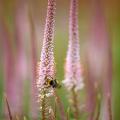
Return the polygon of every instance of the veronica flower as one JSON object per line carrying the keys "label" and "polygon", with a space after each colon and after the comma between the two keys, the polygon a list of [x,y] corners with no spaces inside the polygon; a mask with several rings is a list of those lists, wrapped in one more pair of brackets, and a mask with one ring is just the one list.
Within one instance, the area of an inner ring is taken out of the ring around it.
{"label": "veronica flower", "polygon": [[[0,39],[2,40],[3,46],[3,51],[4,55],[3,53],[4,67],[3,65],[4,69],[4,77],[5,81],[3,82],[7,83],[5,85],[5,89],[6,95],[8,99],[9,105],[10,103],[10,108],[12,108],[12,114],[14,114],[17,110],[18,112],[18,108],[17,95],[15,91],[14,84],[15,84],[14,80],[15,82],[15,78],[13,72],[11,71],[15,70],[13,68],[15,67],[13,67],[14,65],[13,52],[11,48],[12,48],[10,43],[11,37],[9,33],[9,31],[6,25],[6,23],[3,17],[1,17],[0,24],[1,28],[0,26]],[[7,106],[5,106],[5,110],[4,112],[7,117],[8,117],[8,111]],[[16,107],[13,106],[17,105],[16,106]],[[12,64],[12,68],[11,66]]]}
{"label": "veronica flower", "polygon": [[65,67],[65,80],[63,82],[65,86],[72,95],[71,96],[71,103],[73,110],[75,119],[79,119],[79,101],[78,96],[79,98],[78,91],[82,89],[84,85],[83,82],[82,75],[80,74],[82,74],[80,62],[79,47],[79,40],[78,25],[78,21],[77,4],[77,0],[71,0],[70,9],[69,27],[69,43],[67,55]]}
{"label": "veronica flower", "polygon": [[81,74],[82,73],[81,68],[80,62],[79,47],[79,40],[78,25],[78,21],[77,4],[77,0],[71,0],[70,12],[69,25],[69,43],[67,55],[66,59],[65,70],[65,80],[63,82],[67,89],[69,90],[73,89],[74,86],[75,91],[77,91],[83,88],[84,84],[83,85],[83,80]]}
{"label": "veronica flower", "polygon": [[[24,10],[23,8],[21,12],[20,6],[19,8],[18,6],[17,8],[14,15],[15,31],[14,37],[17,38],[14,40],[19,41],[17,45],[18,45],[17,47],[16,54],[14,54],[12,47],[12,42],[11,35],[8,28],[7,23],[8,22],[4,19],[4,15],[2,18],[4,20],[0,21],[2,22],[1,26],[2,28],[2,32],[1,36],[3,41],[4,55],[4,59],[5,77],[5,90],[8,101],[10,105],[13,116],[15,116],[17,114],[22,114],[22,94],[23,90],[22,88],[23,82],[22,80],[26,78],[26,69],[25,56],[23,48],[23,45],[18,44],[24,39],[23,38],[23,33],[26,33],[22,31],[26,30],[23,27],[24,22],[25,22],[23,18],[26,15],[22,14],[26,12]],[[25,27],[26,29],[26,26]]]}
{"label": "veronica flower", "polygon": [[[112,75],[112,64],[111,47],[108,34],[105,16],[104,15],[103,8],[102,8],[100,0],[96,1],[97,0],[93,0],[92,6],[93,8],[93,14],[91,22],[90,30],[89,41],[87,48],[88,48],[88,54],[87,52],[88,57],[87,58],[89,66],[89,87],[87,92],[89,97],[88,102],[88,106],[89,112],[91,112],[92,117],[95,110],[95,104],[96,106],[95,99],[97,93],[100,94],[101,86],[103,94],[102,92],[103,97],[102,106],[102,110],[101,119],[104,120],[108,120],[112,119],[111,101],[112,97],[111,93]],[[91,90],[91,86],[93,86],[92,88]],[[96,89],[96,94],[95,92]],[[91,82],[93,83],[90,83]]]}
{"label": "veronica flower", "polygon": [[55,6],[55,0],[48,0],[48,6],[47,15],[45,27],[44,34],[43,44],[41,53],[41,57],[39,67],[39,79],[37,81],[38,88],[42,88],[40,87],[44,86],[45,81],[45,77],[47,76],[53,78],[55,77],[55,64],[54,57],[53,46],[54,48],[53,44],[54,30],[54,22]]}
{"label": "veronica flower", "polygon": [[[13,20],[15,25],[14,28],[14,37],[16,45],[15,58],[14,65],[15,63],[15,70],[14,74],[15,78],[14,85],[15,91],[17,95],[17,101],[18,103],[16,104],[20,105],[18,107],[19,110],[18,113],[16,113],[18,116],[22,114],[24,107],[24,102],[23,98],[24,92],[24,83],[27,79],[28,71],[27,65],[28,67],[28,62],[26,56],[25,46],[24,41],[26,40],[26,36],[28,36],[29,29],[28,25],[27,12],[26,3],[24,2],[17,1],[14,7],[15,12],[14,13]],[[16,108],[17,105],[13,106]]]}
{"label": "veronica flower", "polygon": [[41,54],[40,63],[38,65],[38,78],[36,82],[37,82],[37,86],[39,94],[39,100],[41,103],[42,114],[43,118],[45,113],[50,113],[48,112],[48,108],[49,107],[45,108],[46,106],[45,102],[46,98],[47,98],[52,95],[53,91],[52,91],[51,87],[46,88],[45,82],[48,82],[45,80],[50,79],[54,79],[55,77],[55,67],[54,54],[53,49],[54,45],[53,45],[54,29],[54,24],[55,20],[54,19],[55,11],[56,1],[54,0],[48,0],[48,3],[47,14],[45,27],[44,34],[43,44]]}

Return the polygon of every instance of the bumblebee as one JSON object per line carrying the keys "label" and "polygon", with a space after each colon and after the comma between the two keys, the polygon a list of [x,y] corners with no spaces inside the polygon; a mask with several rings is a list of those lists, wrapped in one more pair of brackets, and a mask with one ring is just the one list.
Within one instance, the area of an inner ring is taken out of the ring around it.
{"label": "bumblebee", "polygon": [[46,82],[45,83],[46,87],[58,88],[62,87],[61,86],[56,79],[51,78],[53,77],[49,78],[46,76],[45,79]]}

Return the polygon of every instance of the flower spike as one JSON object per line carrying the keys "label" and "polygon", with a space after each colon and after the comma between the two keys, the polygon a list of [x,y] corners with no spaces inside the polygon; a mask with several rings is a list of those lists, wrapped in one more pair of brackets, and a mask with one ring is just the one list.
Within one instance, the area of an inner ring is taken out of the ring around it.
{"label": "flower spike", "polygon": [[53,44],[54,30],[54,25],[55,19],[54,21],[55,9],[56,4],[55,0],[48,0],[48,6],[47,15],[45,27],[44,34],[43,44],[41,54],[40,64],[38,66],[39,68],[38,73],[39,71],[38,75],[39,75],[38,77],[37,84],[39,87],[43,86],[43,84],[45,83],[45,79],[46,75],[48,77],[50,76],[51,78],[55,78],[55,67],[54,54],[53,50],[54,46]]}
{"label": "flower spike", "polygon": [[44,34],[43,44],[41,54],[40,62],[39,62],[37,67],[38,67],[37,71],[38,75],[37,77],[38,77],[36,82],[38,90],[38,102],[40,103],[40,107],[42,118],[42,120],[48,120],[48,117],[49,119],[51,113],[49,112],[51,109],[51,108],[48,103],[49,102],[48,98],[53,95],[54,92],[51,85],[50,86],[50,81],[54,80],[55,78],[55,67],[54,54],[53,50],[54,46],[53,44],[54,32],[54,25],[55,19],[54,21],[55,12],[56,0],[48,0],[48,3],[47,14],[45,27]]}
{"label": "flower spike", "polygon": [[63,82],[65,86],[71,94],[71,98],[70,101],[71,99],[71,104],[72,106],[75,119],[78,120],[79,118],[79,110],[80,112],[79,103],[79,96],[78,91],[82,89],[84,86],[82,77],[81,72],[82,74],[80,62],[79,47],[79,40],[78,23],[78,19],[77,6],[77,2],[79,1],[75,0],[71,0],[70,7],[69,25],[69,39],[67,55],[66,59],[65,70],[65,80]]}
{"label": "flower spike", "polygon": [[77,4],[77,0],[71,0],[70,12],[69,25],[69,44],[68,48],[66,61],[65,68],[65,80],[63,82],[67,89],[68,88],[70,90],[74,87],[76,91],[77,91],[83,88],[84,84],[83,86],[83,80],[81,76],[81,67],[80,63],[79,46],[79,40],[78,25],[78,21]]}

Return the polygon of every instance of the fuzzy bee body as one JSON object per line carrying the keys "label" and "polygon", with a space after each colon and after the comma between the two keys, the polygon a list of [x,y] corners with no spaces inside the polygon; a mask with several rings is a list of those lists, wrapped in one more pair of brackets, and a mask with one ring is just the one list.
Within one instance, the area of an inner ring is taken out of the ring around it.
{"label": "fuzzy bee body", "polygon": [[61,84],[60,86],[57,80],[52,78],[50,79],[49,80],[46,76],[45,82],[46,80],[45,84],[47,87],[58,88],[62,87],[61,86]]}
{"label": "fuzzy bee body", "polygon": [[50,87],[51,85],[53,88],[57,88],[58,84],[56,80],[57,79],[53,80],[49,80]]}

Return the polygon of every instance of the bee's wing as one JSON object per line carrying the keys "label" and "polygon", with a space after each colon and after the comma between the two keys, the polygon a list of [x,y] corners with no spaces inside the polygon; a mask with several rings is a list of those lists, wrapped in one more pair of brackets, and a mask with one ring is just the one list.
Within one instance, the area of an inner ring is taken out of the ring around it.
{"label": "bee's wing", "polygon": [[61,88],[62,87],[60,83],[58,82],[60,81],[56,81],[57,87],[57,88]]}

